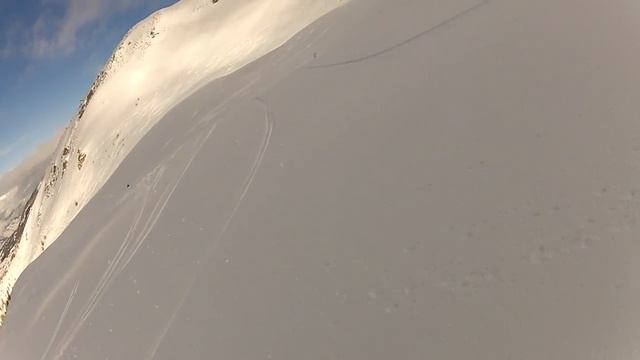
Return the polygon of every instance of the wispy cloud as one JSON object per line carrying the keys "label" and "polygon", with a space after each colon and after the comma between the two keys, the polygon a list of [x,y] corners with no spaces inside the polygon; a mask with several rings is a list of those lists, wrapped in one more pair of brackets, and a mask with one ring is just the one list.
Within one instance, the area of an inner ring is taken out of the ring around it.
{"label": "wispy cloud", "polygon": [[4,34],[4,39],[0,38],[0,57],[23,56],[42,58],[70,54],[76,49],[81,34],[90,34],[115,15],[126,10],[154,1],[152,0],[41,0],[40,6],[38,10],[39,15],[29,21],[24,22],[15,21],[0,29]]}
{"label": "wispy cloud", "polygon": [[44,15],[40,16],[33,25],[32,30],[33,36],[33,40],[31,52],[33,56],[40,57],[60,53],[67,54],[73,51],[77,44],[77,40],[79,31],[85,29],[102,18],[110,16],[115,10],[106,0],[68,0],[65,13],[62,19],[56,23],[50,16]]}
{"label": "wispy cloud", "polygon": [[12,145],[1,147],[0,148],[0,158],[5,156],[9,154],[13,149],[13,143]]}
{"label": "wispy cloud", "polygon": [[2,158],[10,154],[21,144],[27,139],[27,135],[23,135],[13,142],[9,144],[2,146],[0,146],[0,158]]}

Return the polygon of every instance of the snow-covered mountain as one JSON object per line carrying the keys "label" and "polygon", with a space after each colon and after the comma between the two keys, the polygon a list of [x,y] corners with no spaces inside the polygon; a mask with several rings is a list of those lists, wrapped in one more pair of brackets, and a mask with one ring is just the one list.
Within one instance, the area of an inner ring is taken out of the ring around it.
{"label": "snow-covered mountain", "polygon": [[57,135],[54,139],[41,146],[30,156],[15,168],[0,176],[0,239],[7,238],[15,232],[20,216],[26,204],[42,178],[46,167],[48,166],[51,160],[52,154],[59,139]]}
{"label": "snow-covered mountain", "polygon": [[41,209],[40,223],[30,216],[22,243],[34,245],[34,239],[59,238],[23,272],[15,286],[5,324],[0,330],[0,356],[9,360],[78,359],[348,359],[352,360],[423,359],[636,359],[640,351],[640,241],[640,103],[639,2],[624,0],[352,0],[346,3],[307,0],[185,1],[136,27],[121,46],[67,132],[32,210]]}
{"label": "snow-covered mountain", "polygon": [[[0,279],[4,276],[17,250],[16,246],[21,236],[36,195],[44,172],[51,160],[52,154],[59,139],[59,133],[53,139],[37,148],[32,155],[27,158],[18,166],[0,176]],[[6,303],[9,296],[10,289],[6,288],[2,299],[3,303],[2,307],[6,307]],[[0,313],[0,323],[5,314]]]}
{"label": "snow-covered mountain", "polygon": [[150,128],[174,106],[206,83],[231,73],[281,45],[303,28],[321,16],[342,4],[343,0],[227,0],[223,1],[199,0],[182,0],[172,6],[158,11],[132,28],[117,47],[80,106],[77,114],[65,131],[34,201],[21,238],[6,272],[0,279],[0,319],[4,313],[7,294],[25,267],[53,243],[76,216],[100,189],[126,156]]}

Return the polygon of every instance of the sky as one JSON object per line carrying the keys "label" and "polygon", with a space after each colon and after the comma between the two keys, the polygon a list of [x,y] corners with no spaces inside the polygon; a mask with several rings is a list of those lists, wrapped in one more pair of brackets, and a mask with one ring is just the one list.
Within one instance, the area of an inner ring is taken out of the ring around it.
{"label": "sky", "polygon": [[41,143],[48,140],[71,120],[91,84],[119,41],[132,26],[153,12],[176,2],[176,0],[0,0],[0,175],[14,167]]}

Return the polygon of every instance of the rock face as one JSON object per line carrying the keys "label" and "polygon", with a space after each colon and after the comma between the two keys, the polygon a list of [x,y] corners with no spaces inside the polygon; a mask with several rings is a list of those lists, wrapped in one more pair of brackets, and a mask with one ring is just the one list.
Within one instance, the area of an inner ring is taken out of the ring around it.
{"label": "rock face", "polygon": [[[640,197],[640,103],[640,49],[638,45],[640,2],[621,0],[494,0],[486,3],[469,0],[354,0],[299,29],[278,47],[197,88],[172,104],[132,148],[122,151],[122,161],[81,210],[57,241],[24,272],[14,289],[10,310],[0,333],[0,354],[11,359],[383,359],[635,359],[640,350],[640,259]],[[73,143],[64,180],[91,174],[102,148],[88,143]],[[282,11],[253,23],[251,36],[234,44],[251,48],[276,18],[283,27],[301,13]],[[275,1],[257,1],[225,14],[233,24],[252,20],[250,9],[271,9]],[[102,102],[108,80],[97,90],[79,123],[88,125]],[[130,98],[132,115],[142,108],[151,112],[148,93],[133,92]],[[120,128],[102,139],[112,146],[132,134]],[[76,169],[77,148],[88,155],[81,170]],[[156,42],[173,33],[156,24]],[[180,53],[187,59],[198,59],[185,48]],[[219,8],[243,2],[219,1]]]}

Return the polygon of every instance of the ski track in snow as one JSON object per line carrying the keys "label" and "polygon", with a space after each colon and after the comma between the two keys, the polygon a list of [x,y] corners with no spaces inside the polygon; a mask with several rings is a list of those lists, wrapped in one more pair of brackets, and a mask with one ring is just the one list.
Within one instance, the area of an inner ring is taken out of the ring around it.
{"label": "ski track in snow", "polygon": [[[87,309],[83,316],[78,328],[80,328],[91,314],[104,293],[111,285],[115,279],[129,264],[146,240],[149,234],[156,224],[174,193],[191,166],[204,145],[217,128],[218,123],[214,122],[208,131],[205,135],[196,140],[193,153],[178,177],[174,182],[166,187],[159,198],[141,230],[138,232],[138,230],[142,217],[149,202],[149,197],[156,189],[165,171],[164,167],[159,166],[152,172],[153,176],[152,184],[146,189],[141,209],[131,226],[116,255],[103,275],[98,287],[94,290]],[[214,109],[205,117],[203,122],[209,122],[215,119],[222,107],[248,87],[244,87]],[[181,145],[169,158],[172,159],[183,149]],[[133,234],[137,232],[138,236],[132,241]]]}
{"label": "ski track in snow", "polygon": [[[141,208],[114,257],[103,274],[96,287],[92,292],[88,301],[73,325],[63,338],[56,359],[60,359],[77,334],[95,309],[97,305],[114,281],[130,263],[146,240],[184,177],[203,148],[218,126],[217,117],[225,106],[231,101],[245,92],[254,82],[250,82],[241,88],[205,115],[202,120],[192,127],[191,131],[203,124],[209,124],[209,130],[197,139],[191,156],[175,181],[167,186],[163,191],[141,229],[138,231],[144,214],[149,204],[149,197],[156,189],[165,172],[164,167],[159,166],[147,176],[152,178],[151,185],[146,188]],[[168,159],[173,159],[183,149],[181,145]],[[243,197],[247,195],[245,190]],[[139,235],[134,237],[135,232]],[[253,181],[254,174],[250,181]]]}
{"label": "ski track in snow", "polygon": [[377,52],[353,59],[333,63],[316,65],[307,67],[307,69],[323,69],[344,66],[363,62],[391,52],[395,50],[411,43],[442,28],[459,19],[489,4],[490,0],[485,0],[477,4],[452,16],[441,22],[401,42],[386,48]]}
{"label": "ski track in snow", "polygon": [[[326,14],[345,4],[344,0],[303,1],[275,0],[267,3],[258,1],[229,2],[213,7],[196,0],[178,2],[138,23],[124,36],[96,79],[62,138],[51,162],[46,161],[52,170],[44,179],[51,187],[52,194],[40,197],[34,209],[38,209],[38,217],[28,222],[19,255],[23,262],[12,262],[9,268],[11,276],[8,287],[12,288],[19,274],[47,247],[60,236],[71,222],[102,188],[121,163],[145,134],[172,109],[172,104],[179,104],[207,83],[226,76],[283,46],[295,35]],[[127,239],[117,251],[113,260],[99,278],[98,286],[90,295],[87,314],[91,313],[93,308],[118,275],[129,265],[155,225],[181,180],[181,175],[177,182],[164,190],[158,203],[147,205]],[[65,172],[67,165],[74,166],[73,154],[80,151],[91,156],[81,174]],[[61,296],[59,284],[53,284],[52,297]],[[87,260],[73,260],[74,271]],[[117,207],[128,198],[128,194],[113,202]],[[153,40],[157,25],[162,39]],[[165,142],[165,147],[171,147],[174,139],[170,138]],[[259,79],[253,79],[242,90],[251,86]],[[48,238],[45,245],[41,250],[39,242]],[[38,306],[40,316],[47,305]],[[64,289],[68,285],[69,277],[65,274]],[[34,317],[33,322],[37,324],[39,317]],[[55,169],[63,169],[59,176]],[[182,61],[185,57],[193,61]],[[225,93],[222,98],[230,99]],[[132,112],[131,106],[138,107]]]}
{"label": "ski track in snow", "polygon": [[[275,125],[270,109],[266,101],[259,97],[255,99],[264,107],[265,115],[265,132],[263,141],[248,175],[244,182],[242,191],[240,196],[236,202],[230,215],[215,239],[209,246],[204,256],[204,260],[208,259],[214,254],[245,199],[255,179],[270,145]],[[168,320],[152,344],[144,359],[149,360],[154,359],[163,341],[181,309],[184,305],[188,296],[191,292],[203,268],[200,268],[191,278],[181,297]]]}
{"label": "ski track in snow", "polygon": [[[204,116],[202,121],[192,128],[193,131],[198,125],[205,124],[210,124],[210,128],[204,136],[202,135],[196,140],[193,152],[188,161],[176,180],[171,184],[167,186],[156,203],[148,219],[139,234],[133,242],[133,250],[129,252],[125,259],[118,268],[116,275],[118,275],[127,267],[139,250],[156,224],[179,185],[206,143],[213,134],[218,126],[217,117],[220,113],[221,109],[238,96],[242,94],[251,84],[250,83],[234,93],[228,98]],[[147,194],[143,203],[143,212],[148,200],[148,195],[154,191],[163,175],[165,169],[159,169],[160,173],[156,177],[154,184],[147,190]],[[182,148],[182,145],[174,152],[170,158],[173,159]],[[137,230],[140,221],[136,221],[132,226],[132,230]],[[125,239],[125,243],[129,244],[129,240]],[[131,233],[126,236],[129,238]],[[211,124],[214,119],[216,121]]]}
{"label": "ski track in snow", "polygon": [[270,114],[270,110],[267,103],[262,98],[256,98],[256,101],[260,102],[264,106],[265,112],[265,123],[266,129],[263,141],[248,177],[243,185],[243,191],[232,212],[222,229],[219,236],[222,237],[226,232],[237,212],[241,206],[253,182],[262,163],[271,141],[271,139],[275,125],[273,120]]}
{"label": "ski track in snow", "polygon": [[[149,197],[156,189],[166,170],[162,167],[158,167],[151,173],[153,178],[150,185],[145,189],[145,193],[140,210],[131,225],[124,239],[114,257],[103,274],[97,286],[94,290],[79,317],[61,344],[61,348],[56,358],[60,358],[93,312],[105,293],[134,257],[159,219],[169,201],[193,162],[206,140],[214,131],[218,124],[213,124],[208,133],[196,141],[196,151],[174,182],[166,187],[152,209],[143,226],[139,229],[144,214],[149,205]],[[181,146],[176,152],[181,151]]]}
{"label": "ski track in snow", "polygon": [[41,360],[45,359],[49,353],[58,335],[58,333],[64,320],[65,319],[71,304],[77,292],[79,284],[79,281],[76,281],[74,286],[71,291],[63,311],[59,319],[49,342],[42,356],[41,355]]}
{"label": "ski track in snow", "polygon": [[54,288],[49,292],[47,294],[46,298],[44,298],[39,307],[32,317],[32,319],[28,326],[28,329],[32,329],[45,311],[47,306],[76,272],[79,268],[81,264],[83,264],[93,249],[103,238],[107,231],[116,219],[117,218],[113,217],[111,219],[100,232],[99,231],[89,244],[84,248],[82,252],[73,263],[73,266],[69,267],[69,268],[61,279],[56,284]]}

